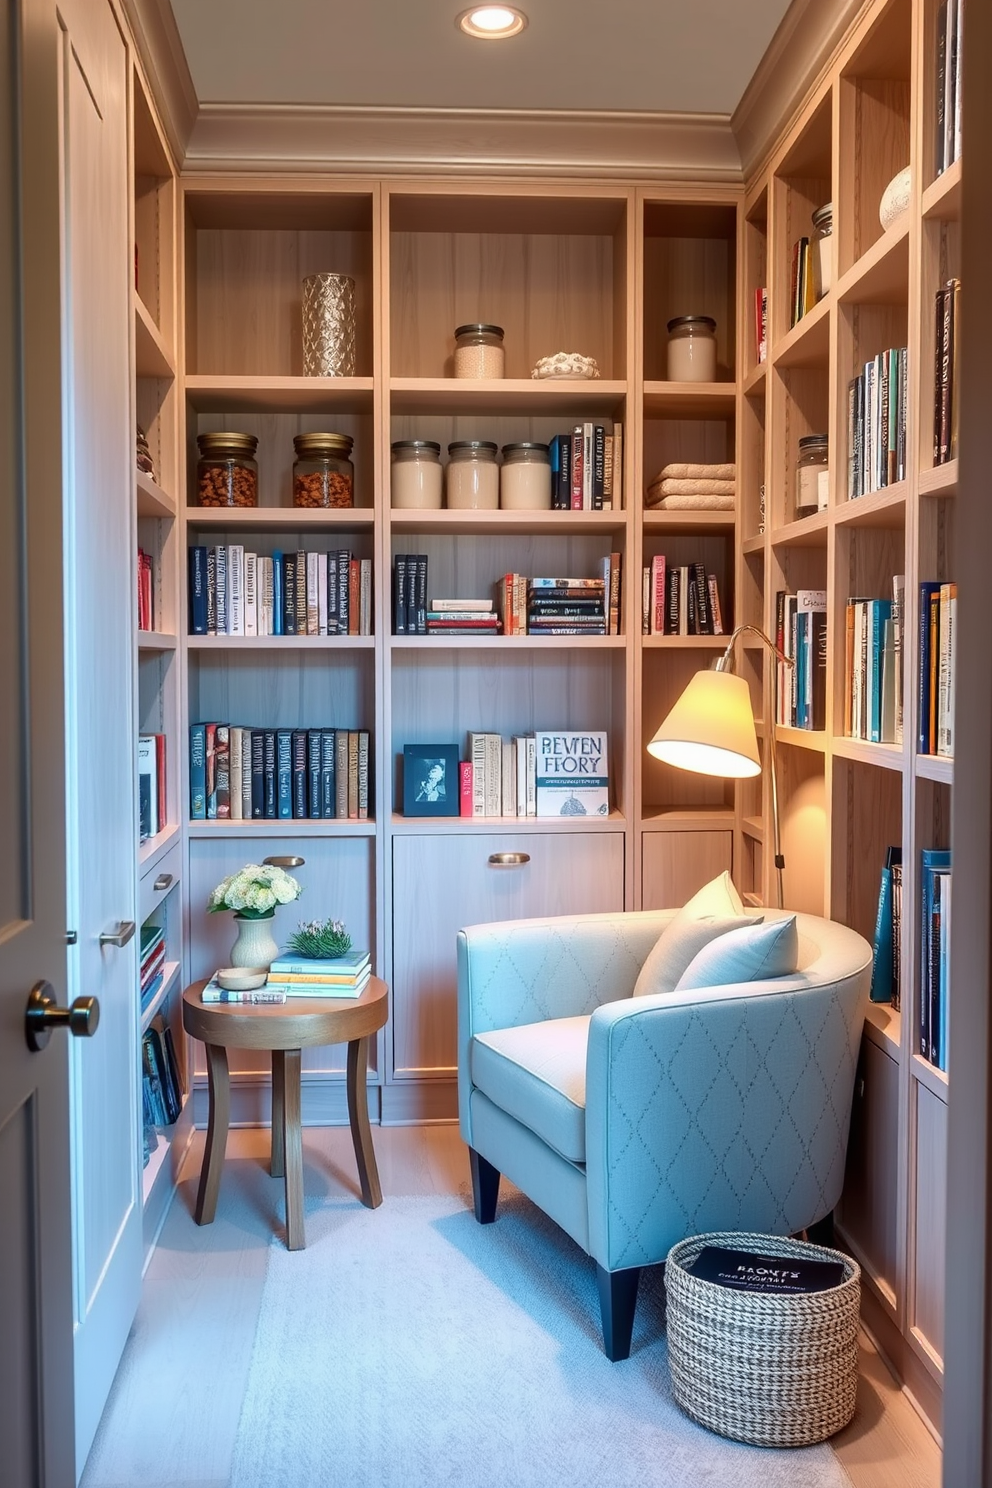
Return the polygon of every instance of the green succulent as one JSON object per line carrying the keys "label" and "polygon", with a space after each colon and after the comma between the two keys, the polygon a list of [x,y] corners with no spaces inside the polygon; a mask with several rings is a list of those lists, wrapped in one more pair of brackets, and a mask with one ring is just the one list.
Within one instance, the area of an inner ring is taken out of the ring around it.
{"label": "green succulent", "polygon": [[305,958],[333,958],[347,954],[352,949],[352,940],[343,923],[338,920],[328,919],[301,923],[298,930],[289,938],[289,949]]}

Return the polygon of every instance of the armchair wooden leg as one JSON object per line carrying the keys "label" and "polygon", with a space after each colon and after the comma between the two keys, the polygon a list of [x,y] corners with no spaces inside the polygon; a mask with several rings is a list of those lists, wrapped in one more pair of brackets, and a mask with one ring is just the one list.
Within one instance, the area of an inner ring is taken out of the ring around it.
{"label": "armchair wooden leg", "polygon": [[604,1350],[611,1363],[629,1358],[640,1268],[609,1272],[597,1263],[597,1278],[601,1308]]}
{"label": "armchair wooden leg", "polygon": [[476,1151],[469,1148],[475,1217],[480,1224],[489,1224],[495,1220],[500,1178],[500,1172]]}

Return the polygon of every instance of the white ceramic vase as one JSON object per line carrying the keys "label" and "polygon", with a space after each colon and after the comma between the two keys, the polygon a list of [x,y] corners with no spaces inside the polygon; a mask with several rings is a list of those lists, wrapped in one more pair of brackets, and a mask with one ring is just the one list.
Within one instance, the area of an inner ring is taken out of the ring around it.
{"label": "white ceramic vase", "polygon": [[230,953],[230,965],[237,967],[247,967],[268,968],[278,954],[279,948],[272,934],[274,913],[264,918],[249,918],[235,913],[234,919],[238,929],[238,935]]}

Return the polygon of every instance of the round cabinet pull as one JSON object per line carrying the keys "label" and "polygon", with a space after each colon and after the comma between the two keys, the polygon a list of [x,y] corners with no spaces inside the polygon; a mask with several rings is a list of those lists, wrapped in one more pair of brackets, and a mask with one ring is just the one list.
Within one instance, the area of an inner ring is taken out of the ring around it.
{"label": "round cabinet pull", "polygon": [[489,855],[488,861],[490,866],[499,867],[513,867],[522,866],[530,862],[530,854],[525,852],[497,852]]}

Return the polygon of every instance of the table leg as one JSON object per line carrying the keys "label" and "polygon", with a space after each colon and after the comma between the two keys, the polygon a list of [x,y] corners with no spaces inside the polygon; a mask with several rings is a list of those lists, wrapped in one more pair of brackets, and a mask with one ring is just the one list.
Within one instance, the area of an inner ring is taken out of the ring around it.
{"label": "table leg", "polygon": [[230,1108],[230,1085],[227,1055],[225,1047],[206,1044],[205,1048],[208,1068],[209,1096],[208,1128],[194,1216],[200,1226],[214,1221],[229,1124]]}
{"label": "table leg", "polygon": [[283,1149],[285,1160],[285,1173],[287,1249],[296,1250],[305,1248],[301,1114],[301,1049],[283,1050]]}
{"label": "table leg", "polygon": [[270,1172],[272,1177],[283,1177],[285,1173],[285,1076],[284,1051],[273,1049],[271,1058],[272,1074],[271,1103],[271,1149]]}
{"label": "table leg", "polygon": [[349,1117],[360,1182],[362,1202],[368,1207],[375,1208],[381,1204],[382,1198],[368,1115],[366,1076],[367,1068],[368,1036],[348,1042],[346,1089]]}

